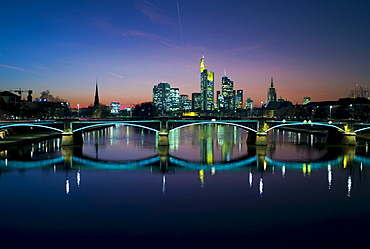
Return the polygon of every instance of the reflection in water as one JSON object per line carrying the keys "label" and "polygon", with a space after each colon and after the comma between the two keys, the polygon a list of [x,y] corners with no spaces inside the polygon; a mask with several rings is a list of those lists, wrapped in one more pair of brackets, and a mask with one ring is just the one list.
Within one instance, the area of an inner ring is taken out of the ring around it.
{"label": "reflection in water", "polygon": [[[162,194],[166,193],[166,173],[174,169],[178,172],[184,169],[197,170],[201,188],[205,188],[205,176],[207,171],[212,177],[219,171],[231,170],[248,171],[247,178],[249,188],[253,189],[253,171],[261,172],[258,183],[258,190],[260,197],[264,192],[264,175],[269,174],[274,175],[277,169],[284,179],[289,172],[301,171],[303,177],[310,177],[313,171],[317,172],[325,168],[327,172],[327,188],[332,190],[333,174],[333,168],[348,169],[347,186],[347,196],[350,197],[353,183],[352,169],[358,167],[362,172],[364,163],[360,159],[356,159],[356,147],[336,146],[332,147],[321,145],[320,139],[309,135],[298,135],[291,132],[277,131],[270,135],[271,144],[266,147],[252,146],[247,146],[246,141],[247,133],[239,128],[219,125],[202,125],[190,127],[182,132],[176,131],[171,138],[172,145],[169,150],[166,146],[157,148],[154,154],[153,149],[155,136],[150,132],[145,133],[141,129],[125,127],[112,127],[102,130],[91,132],[85,135],[85,144],[82,146],[61,147],[59,139],[55,139],[44,141],[23,147],[0,152],[2,160],[2,171],[19,168],[28,168],[46,166],[51,164],[54,174],[62,164],[66,173],[65,184],[65,193],[70,194],[70,187],[69,170],[76,170],[76,183],[79,188],[81,184],[81,170],[96,169],[106,169],[125,170],[144,169],[149,166],[151,171],[156,167],[162,172]],[[111,151],[117,151],[117,144],[123,152],[131,146],[138,150],[139,160],[130,161],[132,155],[123,153],[111,157]],[[192,152],[198,148],[199,162],[191,162],[196,158]],[[367,142],[366,146],[358,147],[360,153],[367,152]],[[294,161],[298,156],[302,162]],[[291,146],[297,146],[292,150],[288,151]],[[143,154],[150,157],[142,158]],[[312,145],[313,141],[320,143]],[[102,152],[102,158],[97,154]],[[90,152],[93,146],[94,152]],[[144,141],[147,137],[149,141]],[[19,160],[27,162],[23,163]]]}
{"label": "reflection in water", "polygon": [[227,162],[247,155],[248,148],[246,143],[247,139],[247,132],[237,127],[213,124],[208,124],[206,125],[195,125],[176,130],[169,135],[170,145],[170,154],[174,157],[189,161],[199,162],[210,165],[220,162]]}

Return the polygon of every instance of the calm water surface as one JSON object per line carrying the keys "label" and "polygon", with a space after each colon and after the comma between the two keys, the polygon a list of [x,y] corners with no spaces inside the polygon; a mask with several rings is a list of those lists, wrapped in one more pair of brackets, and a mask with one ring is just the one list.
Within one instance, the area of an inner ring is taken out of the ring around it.
{"label": "calm water surface", "polygon": [[364,248],[370,245],[368,238],[370,215],[370,183],[369,174],[370,160],[367,144],[363,142],[357,146],[325,146],[324,138],[284,131],[276,131],[268,135],[269,143],[267,147],[250,146],[246,143],[248,132],[231,126],[199,125],[180,129],[170,134],[170,148],[157,149],[155,133],[131,127],[118,126],[85,134],[83,147],[61,147],[59,140],[49,140],[24,147],[0,152],[0,209],[2,216],[0,223],[1,248],[18,248],[22,246],[37,245],[51,247],[115,247],[191,248],[225,246],[229,248],[258,246],[263,248],[271,246],[293,248]]}

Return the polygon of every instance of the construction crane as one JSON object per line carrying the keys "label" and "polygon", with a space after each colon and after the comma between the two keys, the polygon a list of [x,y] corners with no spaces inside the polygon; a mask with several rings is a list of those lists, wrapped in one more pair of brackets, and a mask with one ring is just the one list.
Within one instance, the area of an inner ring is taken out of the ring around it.
{"label": "construction crane", "polygon": [[32,102],[32,98],[31,94],[33,93],[33,90],[29,89],[30,90],[22,90],[20,87],[19,89],[11,90],[8,91],[10,92],[14,92],[19,94],[22,101],[22,93],[24,92],[28,92],[28,96],[27,98],[30,96]]}

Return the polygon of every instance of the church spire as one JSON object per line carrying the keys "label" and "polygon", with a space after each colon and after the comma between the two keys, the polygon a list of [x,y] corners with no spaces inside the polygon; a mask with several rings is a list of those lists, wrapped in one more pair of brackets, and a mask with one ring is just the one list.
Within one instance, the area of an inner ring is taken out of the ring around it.
{"label": "church spire", "polygon": [[96,79],[96,87],[95,92],[94,107],[95,107],[99,106],[99,102],[98,87],[98,83]]}
{"label": "church spire", "polygon": [[277,101],[276,96],[276,90],[273,83],[273,77],[271,77],[271,84],[268,90],[266,105],[268,105],[269,102],[273,102]]}

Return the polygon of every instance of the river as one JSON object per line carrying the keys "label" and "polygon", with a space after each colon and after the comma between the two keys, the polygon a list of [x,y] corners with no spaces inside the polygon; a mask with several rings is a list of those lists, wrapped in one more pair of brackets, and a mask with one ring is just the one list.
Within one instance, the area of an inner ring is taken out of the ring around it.
{"label": "river", "polygon": [[169,133],[170,146],[158,149],[157,136],[154,132],[128,126],[117,126],[84,134],[84,146],[62,147],[59,139],[47,140],[23,147],[0,151],[0,211],[2,215],[0,223],[1,244],[6,248],[18,248],[22,246],[75,247],[115,247],[191,248],[225,246],[229,248],[258,246],[262,247],[313,248],[351,248],[368,247],[370,192],[369,176],[370,160],[367,143],[362,141],[356,146],[326,146],[324,137],[279,130],[268,133],[268,146],[255,146],[246,144],[248,132],[235,127],[222,125],[194,125]]}

